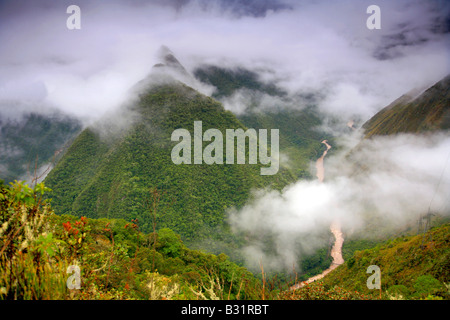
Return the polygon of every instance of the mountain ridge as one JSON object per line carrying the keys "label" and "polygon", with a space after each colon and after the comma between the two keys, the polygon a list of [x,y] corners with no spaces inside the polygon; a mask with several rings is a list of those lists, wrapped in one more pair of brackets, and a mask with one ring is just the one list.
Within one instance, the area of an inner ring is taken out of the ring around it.
{"label": "mountain ridge", "polygon": [[366,138],[376,135],[386,135],[400,133],[414,133],[438,130],[446,130],[450,129],[450,75],[448,75],[416,97],[404,95],[393,102],[381,110],[365,123],[363,126]]}

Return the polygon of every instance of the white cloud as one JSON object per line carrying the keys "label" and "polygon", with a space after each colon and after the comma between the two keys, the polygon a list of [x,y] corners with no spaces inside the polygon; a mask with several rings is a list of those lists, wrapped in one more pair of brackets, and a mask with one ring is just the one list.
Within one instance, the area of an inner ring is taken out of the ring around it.
{"label": "white cloud", "polygon": [[[3,71],[0,77],[0,99],[31,97],[44,85],[47,90],[44,101],[83,117],[97,117],[125,101],[128,88],[147,75],[154,63],[158,62],[155,55],[159,47],[164,44],[170,47],[184,66],[191,71],[200,63],[215,63],[276,71],[264,74],[265,81],[282,80],[278,83],[290,92],[319,92],[327,94],[321,105],[322,109],[346,116],[354,112],[366,118],[396,98],[414,87],[430,85],[449,73],[448,52],[449,34],[435,32],[435,24],[445,16],[448,5],[423,1],[378,1],[382,11],[382,29],[374,31],[366,29],[365,22],[368,16],[365,11],[370,1],[324,1],[266,1],[260,2],[156,1],[78,1],[82,16],[82,30],[67,30],[65,22],[68,16],[65,10],[70,1],[43,1],[30,3],[22,1],[6,2],[2,4],[0,63]],[[383,54],[390,59],[379,60]]]}
{"label": "white cloud", "polygon": [[[263,242],[256,240],[243,250],[248,254],[248,266],[257,267],[261,258],[268,266],[290,270],[297,259],[305,253],[311,253],[321,245],[318,239],[320,233],[326,231],[333,221],[338,221],[347,235],[368,227],[367,215],[379,223],[378,227],[388,230],[393,226],[404,227],[409,223],[414,225],[420,215],[427,213],[429,208],[434,213],[450,216],[450,164],[449,160],[450,142],[448,135],[438,134],[433,136],[423,137],[408,135],[401,135],[394,137],[380,137],[366,141],[353,151],[350,160],[345,158],[349,148],[343,148],[342,152],[326,159],[324,182],[312,181],[300,181],[287,187],[281,192],[269,190],[257,192],[252,200],[240,210],[233,209],[229,213],[229,221],[236,232],[244,232],[253,236],[261,234],[272,235],[277,249],[269,256],[262,250]],[[358,165],[365,166],[362,171]],[[300,252],[298,246],[303,246]]]}

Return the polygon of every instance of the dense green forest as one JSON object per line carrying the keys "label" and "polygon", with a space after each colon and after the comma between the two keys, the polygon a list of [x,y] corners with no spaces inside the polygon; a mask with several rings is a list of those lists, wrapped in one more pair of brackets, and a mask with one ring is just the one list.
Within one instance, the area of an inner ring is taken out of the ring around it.
{"label": "dense green forest", "polygon": [[[180,234],[183,240],[190,245],[206,248],[216,252],[223,252],[222,243],[229,245],[235,242],[226,224],[226,208],[242,206],[251,194],[251,189],[268,187],[280,189],[295,180],[295,175],[283,166],[275,176],[265,176],[260,174],[261,164],[247,164],[231,165],[208,164],[176,165],[171,161],[171,151],[176,142],[171,141],[171,134],[175,129],[183,128],[193,133],[194,121],[202,121],[203,131],[212,128],[219,129],[225,137],[225,130],[232,128],[247,129],[232,113],[224,110],[222,105],[211,98],[207,97],[180,83],[153,87],[141,95],[138,102],[127,109],[128,115],[133,118],[132,123],[119,134],[104,136],[102,132],[92,127],[85,130],[77,137],[64,156],[44,180],[47,186],[55,190],[52,196],[52,204],[55,211],[61,214],[71,214],[79,217],[139,219],[142,231],[149,232],[152,228],[151,218],[148,212],[149,190],[156,188],[162,193],[157,214],[158,223],[161,228],[168,227]],[[107,127],[108,123],[97,126]]]}
{"label": "dense green forest", "polygon": [[[225,254],[215,255],[196,250],[188,249],[177,234],[169,228],[163,228],[151,233],[143,233],[140,229],[140,222],[137,218],[130,221],[122,219],[89,219],[85,217],[80,218],[69,215],[56,215],[44,195],[52,191],[41,183],[32,188],[18,181],[6,187],[0,180],[0,223],[0,299],[260,299],[260,282],[248,271],[232,262]],[[66,272],[69,265],[77,265],[80,271],[80,289],[68,288],[67,282],[71,273]]]}
{"label": "dense green forest", "polygon": [[6,187],[0,180],[0,299],[73,299],[77,300],[98,299],[249,299],[316,300],[380,299],[379,290],[368,290],[365,284],[368,275],[364,272],[370,264],[377,264],[382,269],[382,282],[381,299],[449,299],[449,223],[433,228],[426,233],[414,236],[403,236],[378,245],[371,249],[358,251],[342,265],[324,279],[291,291],[289,286],[302,279],[294,278],[287,283],[264,272],[263,266],[258,277],[234,263],[224,254],[215,255],[186,247],[180,237],[172,229],[164,228],[148,233],[141,232],[139,220],[109,219],[105,218],[93,219],[68,215],[56,215],[44,195],[53,192],[42,183],[36,184],[33,188],[18,181]]}
{"label": "dense green forest", "polygon": [[[212,65],[205,65],[197,68],[194,72],[194,76],[199,80],[216,88],[212,96],[220,101],[230,97],[238,91],[244,89],[248,94],[250,98],[244,112],[239,113],[235,116],[248,128],[280,129],[280,149],[285,158],[285,163],[299,179],[311,178],[309,165],[311,161],[315,161],[324,150],[322,140],[327,139],[333,144],[333,136],[320,129],[323,117],[316,106],[313,95],[291,97],[274,83],[264,83],[256,73],[241,67],[236,69],[224,68]],[[266,95],[274,98],[270,108],[262,106],[258,98],[262,95]]]}

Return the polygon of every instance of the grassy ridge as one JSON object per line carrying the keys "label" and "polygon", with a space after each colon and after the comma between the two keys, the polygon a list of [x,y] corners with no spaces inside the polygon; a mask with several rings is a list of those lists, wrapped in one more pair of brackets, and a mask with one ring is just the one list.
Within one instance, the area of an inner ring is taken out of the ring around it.
{"label": "grassy ridge", "polygon": [[425,132],[435,130],[446,130],[450,129],[450,76],[447,76],[416,98],[412,100],[406,96],[400,98],[379,112],[363,125],[366,134],[366,138],[376,135],[386,135],[400,133],[414,133]]}

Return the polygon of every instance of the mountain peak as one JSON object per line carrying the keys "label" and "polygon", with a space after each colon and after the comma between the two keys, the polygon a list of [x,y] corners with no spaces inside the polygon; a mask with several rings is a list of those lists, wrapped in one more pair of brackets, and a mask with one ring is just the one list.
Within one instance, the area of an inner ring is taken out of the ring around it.
{"label": "mountain peak", "polygon": [[144,78],[136,83],[130,90],[134,92],[141,92],[157,84],[171,84],[175,81],[188,84],[192,83],[194,78],[192,77],[167,46],[162,45],[156,53],[158,63],[154,64],[149,74]]}
{"label": "mountain peak", "polygon": [[153,66],[153,69],[157,68],[158,69],[166,69],[170,70],[175,71],[184,75],[190,75],[187,71],[175,56],[171,50],[166,46],[162,45],[157,54],[159,62]]}

